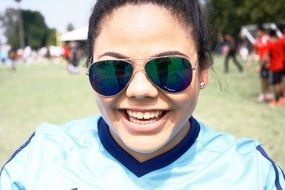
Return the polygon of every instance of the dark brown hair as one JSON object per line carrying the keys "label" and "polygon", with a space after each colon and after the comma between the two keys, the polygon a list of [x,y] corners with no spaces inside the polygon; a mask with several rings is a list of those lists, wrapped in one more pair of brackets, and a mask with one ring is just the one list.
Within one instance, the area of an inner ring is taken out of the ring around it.
{"label": "dark brown hair", "polygon": [[150,3],[164,7],[172,12],[176,16],[178,16],[182,18],[186,25],[192,28],[191,34],[196,44],[199,58],[199,65],[202,69],[211,67],[212,61],[211,54],[209,49],[208,32],[206,27],[205,20],[200,7],[198,0],[98,0],[94,6],[93,11],[90,17],[89,23],[89,27],[87,45],[87,63],[88,65],[92,63],[93,59],[94,43],[96,38],[100,32],[100,25],[105,16],[109,14],[114,10],[127,4],[132,4],[137,5],[141,4]]}

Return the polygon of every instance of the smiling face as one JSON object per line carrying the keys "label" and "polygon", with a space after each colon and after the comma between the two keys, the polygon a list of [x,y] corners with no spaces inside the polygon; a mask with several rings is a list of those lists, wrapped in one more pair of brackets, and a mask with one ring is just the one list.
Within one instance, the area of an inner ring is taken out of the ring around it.
{"label": "smiling face", "polygon": [[[154,157],[169,150],[182,140],[190,129],[189,118],[192,114],[196,105],[201,81],[207,83],[207,68],[201,72],[197,66],[193,73],[193,77],[192,82],[188,88],[182,92],[178,93],[168,93],[160,89],[151,83],[143,69],[137,69],[127,87],[120,94],[110,97],[104,97],[95,92],[96,100],[100,111],[103,117],[108,124],[112,135],[119,145],[139,161],[143,161]],[[159,56],[175,55],[179,56],[184,55],[191,63],[194,68],[198,60],[195,43],[191,35],[191,28],[186,27],[179,18],[174,16],[171,12],[164,8],[153,4],[142,4],[140,5],[127,5],[114,10],[110,15],[105,16],[100,26],[99,34],[95,40],[93,56],[95,61],[110,59],[133,58],[141,58],[136,60],[131,61],[136,69],[139,65],[145,64],[149,58]]]}

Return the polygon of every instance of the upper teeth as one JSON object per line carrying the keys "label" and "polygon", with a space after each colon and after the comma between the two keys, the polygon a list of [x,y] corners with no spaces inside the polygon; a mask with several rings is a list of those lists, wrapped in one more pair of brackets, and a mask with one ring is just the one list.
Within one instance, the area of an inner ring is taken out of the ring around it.
{"label": "upper teeth", "polygon": [[130,117],[134,117],[140,119],[147,119],[159,117],[162,113],[162,111],[151,111],[143,112],[137,111],[127,110],[127,112]]}

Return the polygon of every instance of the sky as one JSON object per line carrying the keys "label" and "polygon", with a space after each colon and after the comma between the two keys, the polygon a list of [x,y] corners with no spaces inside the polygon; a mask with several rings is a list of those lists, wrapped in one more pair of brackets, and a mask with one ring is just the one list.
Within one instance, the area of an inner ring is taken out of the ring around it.
{"label": "sky", "polygon": [[[88,25],[88,20],[91,13],[92,6],[93,6],[96,0],[22,0],[20,4],[21,8],[27,10],[31,10],[38,11],[42,13],[49,28],[56,28],[60,32],[65,32],[68,24],[70,23],[76,28],[83,27]],[[3,14],[8,7],[17,8],[18,4],[13,0],[0,0],[0,14]],[[3,33],[3,29],[0,28],[0,40],[2,38],[1,33]]]}

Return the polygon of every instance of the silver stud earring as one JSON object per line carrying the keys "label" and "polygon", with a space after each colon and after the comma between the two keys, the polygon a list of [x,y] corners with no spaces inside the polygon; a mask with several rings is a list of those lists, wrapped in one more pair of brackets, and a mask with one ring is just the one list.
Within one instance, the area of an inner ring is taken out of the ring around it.
{"label": "silver stud earring", "polygon": [[202,89],[206,87],[206,83],[205,82],[201,82],[200,85],[200,89]]}

